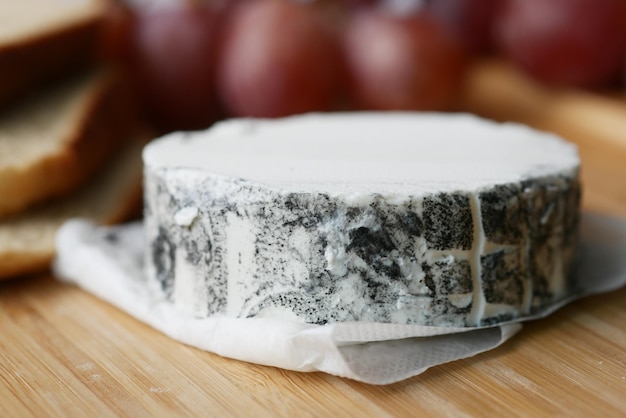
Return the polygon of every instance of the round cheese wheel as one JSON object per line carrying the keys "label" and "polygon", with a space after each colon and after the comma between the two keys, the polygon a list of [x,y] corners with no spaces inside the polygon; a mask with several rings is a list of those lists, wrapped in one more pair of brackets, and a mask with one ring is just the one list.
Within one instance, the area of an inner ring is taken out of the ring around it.
{"label": "round cheese wheel", "polygon": [[352,321],[468,327],[494,324],[530,316],[575,292],[570,276],[576,248],[580,198],[579,159],[575,146],[553,136],[518,125],[489,122],[469,115],[418,113],[336,113],[304,115],[272,120],[236,119],[220,123],[205,132],[175,133],[152,142],[144,151],[147,250],[146,270],[150,284],[183,311],[200,317],[218,314],[236,317],[276,317],[318,324]]}

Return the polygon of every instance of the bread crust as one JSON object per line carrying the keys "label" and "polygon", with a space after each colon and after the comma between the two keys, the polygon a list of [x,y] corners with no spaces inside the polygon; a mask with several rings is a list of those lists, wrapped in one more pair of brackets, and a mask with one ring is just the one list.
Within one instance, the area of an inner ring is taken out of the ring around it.
{"label": "bread crust", "polygon": [[15,168],[11,167],[0,171],[0,218],[18,212],[48,199],[65,195],[79,188],[93,177],[94,173],[98,171],[120,147],[129,135],[136,121],[136,115],[132,101],[124,82],[111,71],[98,76],[97,85],[90,91],[76,123],[63,140],[63,146],[60,151],[49,155],[26,167]]}
{"label": "bread crust", "polygon": [[56,26],[47,31],[33,34],[15,42],[0,46],[0,107],[4,107],[15,99],[36,91],[44,86],[73,74],[77,74],[84,70],[97,61],[97,48],[100,42],[104,15],[102,4],[94,4],[92,12],[87,13],[80,19],[68,22],[67,26]]}
{"label": "bread crust", "polygon": [[126,138],[128,143],[107,167],[90,183],[74,194],[37,207],[0,222],[0,281],[32,274],[44,272],[49,268],[55,255],[54,237],[59,227],[67,220],[74,217],[82,217],[104,225],[116,224],[134,218],[140,213],[142,205],[142,176],[141,149],[149,137],[144,131],[138,138]]}

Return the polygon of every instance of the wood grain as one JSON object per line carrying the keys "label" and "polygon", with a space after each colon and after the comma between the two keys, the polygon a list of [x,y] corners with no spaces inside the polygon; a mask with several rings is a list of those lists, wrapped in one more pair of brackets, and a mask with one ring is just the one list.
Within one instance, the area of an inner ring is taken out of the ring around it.
{"label": "wood grain", "polygon": [[[226,359],[175,342],[75,287],[58,282],[46,275],[25,280],[0,283],[0,417],[46,416],[108,417],[201,416],[309,417],[336,416],[433,416],[442,417],[487,416],[614,417],[623,416],[626,409],[626,289],[581,300],[566,307],[548,318],[527,324],[522,332],[501,347],[487,353],[434,368],[419,376],[390,386],[372,386],[319,373],[298,373]],[[615,144],[594,131],[594,140],[580,149],[589,165],[585,171],[589,185],[585,200],[586,207],[626,216],[626,194],[624,190],[626,159],[616,153],[624,143]]]}

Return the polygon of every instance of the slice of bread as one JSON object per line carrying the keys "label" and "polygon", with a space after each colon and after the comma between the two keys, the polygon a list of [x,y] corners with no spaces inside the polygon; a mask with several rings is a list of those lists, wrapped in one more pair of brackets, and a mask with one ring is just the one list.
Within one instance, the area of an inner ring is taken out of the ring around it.
{"label": "slice of bread", "polygon": [[0,105],[14,98],[23,96],[26,91],[36,91],[44,84],[85,68],[95,61],[100,40],[103,21],[108,0],[2,0],[0,21]]}
{"label": "slice of bread", "polygon": [[107,224],[122,222],[132,215],[139,213],[142,199],[141,184],[142,171],[141,152],[144,141],[136,140],[127,140],[128,144],[102,172],[91,183],[74,195],[52,202],[0,221],[0,280],[22,275],[44,271],[48,268],[55,254],[55,235],[59,227],[68,219],[77,217],[90,219],[98,223]]}
{"label": "slice of bread", "polygon": [[17,212],[49,198],[66,194],[84,184],[113,154],[130,134],[136,121],[131,100],[120,78],[113,71],[99,70],[82,76],[46,91],[0,113],[0,204],[0,218]]}

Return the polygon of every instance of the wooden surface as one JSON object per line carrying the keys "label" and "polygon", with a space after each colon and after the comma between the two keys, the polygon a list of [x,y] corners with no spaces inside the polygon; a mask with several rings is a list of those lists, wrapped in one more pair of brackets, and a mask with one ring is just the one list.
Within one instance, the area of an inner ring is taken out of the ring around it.
{"label": "wooden surface", "polygon": [[[422,375],[394,385],[376,387],[319,373],[297,373],[226,359],[179,344],[72,286],[60,283],[49,277],[36,277],[31,279],[0,283],[0,417],[45,416],[103,417],[108,416],[255,416],[421,416],[549,416],[622,417],[626,409],[626,289],[582,300],[568,306],[548,318],[527,324],[519,334],[499,349],[432,369]],[[585,144],[581,149],[586,160],[585,179],[591,183],[586,193],[585,207],[626,217],[626,158],[626,129],[617,140],[572,138]],[[481,85],[474,79],[468,93],[468,106],[480,106],[482,100],[471,99],[471,89]],[[494,116],[513,120],[518,113],[513,112]]]}

